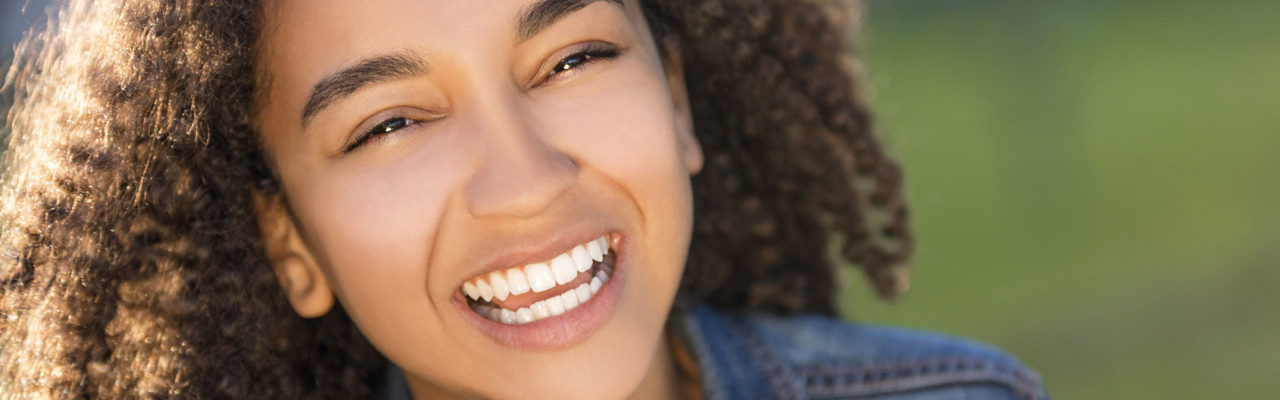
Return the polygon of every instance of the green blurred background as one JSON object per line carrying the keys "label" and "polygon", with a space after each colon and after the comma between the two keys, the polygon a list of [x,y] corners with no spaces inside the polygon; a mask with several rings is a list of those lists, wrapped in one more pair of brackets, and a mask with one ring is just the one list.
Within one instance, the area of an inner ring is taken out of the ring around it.
{"label": "green blurred background", "polygon": [[932,329],[975,338],[1005,348],[1040,372],[1052,397],[1064,399],[1220,399],[1275,398],[1280,363],[1280,210],[1280,1],[1019,1],[867,0],[859,41],[868,79],[868,90],[886,146],[903,162],[917,241],[911,292],[896,304],[877,302],[864,282],[850,275],[845,311],[851,319]]}
{"label": "green blurred background", "polygon": [[[876,301],[861,280],[849,275],[845,310],[850,318],[950,332],[999,345],[1040,371],[1052,396],[1061,399],[1234,399],[1275,397],[1274,375],[1280,368],[1280,234],[1280,64],[1280,1],[1230,1],[866,0],[861,45],[870,95],[886,145],[904,164],[918,245],[912,291],[895,305]],[[43,0],[33,0],[24,17],[18,10],[23,1],[5,3],[0,32],[9,43],[25,23],[42,20]],[[0,64],[7,64],[11,48],[5,48]]]}

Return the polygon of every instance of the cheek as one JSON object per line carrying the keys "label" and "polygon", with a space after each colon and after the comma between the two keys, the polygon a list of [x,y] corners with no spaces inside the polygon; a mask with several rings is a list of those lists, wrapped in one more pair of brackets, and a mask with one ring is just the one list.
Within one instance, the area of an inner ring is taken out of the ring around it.
{"label": "cheek", "polygon": [[664,76],[656,64],[630,62],[610,71],[591,83],[550,95],[539,107],[536,114],[541,125],[546,126],[544,137],[585,167],[599,170],[609,178],[625,186],[636,187],[656,186],[671,189],[671,183],[688,179],[677,140],[674,110]]}
{"label": "cheek", "polygon": [[[580,167],[598,173],[639,209],[642,239],[636,242],[644,249],[635,255],[647,267],[634,269],[632,283],[644,289],[629,292],[634,303],[647,303],[646,299],[670,299],[682,272],[692,225],[692,195],[690,178],[677,135],[676,115],[665,79],[657,65],[641,65],[618,71],[625,79],[610,80],[607,85],[585,86],[545,104],[538,114],[543,116],[541,123],[548,127],[546,137],[578,163]],[[667,302],[647,304],[656,310],[653,321],[638,316],[634,327],[638,332],[661,322]]]}
{"label": "cheek", "polygon": [[365,167],[328,168],[326,173],[314,173],[296,199],[298,216],[308,222],[307,230],[318,260],[334,280],[334,290],[348,308],[377,300],[388,289],[403,285],[405,291],[421,290],[425,279],[436,231],[449,200],[450,188],[461,180],[462,172],[455,167],[461,164],[456,152],[439,151],[440,146],[419,146],[410,150],[416,153],[400,157],[387,164]]}
{"label": "cheek", "polygon": [[315,257],[330,279],[330,285],[342,306],[375,346],[385,352],[414,347],[406,344],[425,337],[441,339],[443,327],[434,311],[440,308],[439,298],[424,295],[436,263],[432,262],[442,217],[449,208],[451,189],[460,185],[465,175],[458,166],[465,165],[458,152],[444,151],[448,146],[414,146],[389,163],[358,167],[320,168],[312,172],[297,201],[299,217],[309,223],[306,227]]}

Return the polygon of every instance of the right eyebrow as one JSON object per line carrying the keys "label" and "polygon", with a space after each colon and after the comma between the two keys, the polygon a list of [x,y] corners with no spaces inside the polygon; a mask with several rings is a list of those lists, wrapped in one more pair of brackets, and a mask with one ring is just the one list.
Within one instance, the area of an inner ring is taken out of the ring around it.
{"label": "right eyebrow", "polygon": [[363,88],[372,84],[421,75],[427,72],[427,66],[420,55],[412,51],[404,51],[399,53],[387,54],[364,59],[354,65],[331,74],[325,77],[315,84],[304,105],[301,117],[301,123],[304,127],[318,113],[341,98],[348,96]]}

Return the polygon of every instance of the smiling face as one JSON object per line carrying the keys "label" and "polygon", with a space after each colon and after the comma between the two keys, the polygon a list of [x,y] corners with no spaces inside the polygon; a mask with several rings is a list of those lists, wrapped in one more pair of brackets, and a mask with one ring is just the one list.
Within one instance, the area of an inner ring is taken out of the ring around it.
{"label": "smiling face", "polygon": [[285,198],[263,199],[258,208],[269,255],[290,301],[304,317],[324,314],[335,296],[368,339],[404,372],[416,397],[617,398],[652,384],[666,369],[662,330],[683,269],[692,221],[689,176],[701,167],[701,154],[693,137],[681,79],[665,68],[637,3],[630,1],[280,1],[267,4],[258,69],[266,88],[259,96],[257,120],[267,152],[281,180]]}

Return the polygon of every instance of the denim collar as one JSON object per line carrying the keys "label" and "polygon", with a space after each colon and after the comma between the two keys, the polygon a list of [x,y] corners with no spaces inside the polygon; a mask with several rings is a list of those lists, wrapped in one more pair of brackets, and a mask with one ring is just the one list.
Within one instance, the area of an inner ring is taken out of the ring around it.
{"label": "denim collar", "polygon": [[783,399],[838,398],[891,395],[906,399],[1047,399],[1038,375],[1004,352],[988,345],[943,334],[867,324],[852,323],[821,315],[780,316],[760,313],[732,313],[704,305],[673,314],[671,323],[697,361],[704,399]]}
{"label": "denim collar", "polygon": [[[890,395],[897,399],[1048,399],[1037,374],[1004,352],[988,345],[942,334],[866,324],[851,323],[820,315],[778,316],[759,313],[731,313],[701,304],[674,311],[669,321],[671,329],[695,359],[701,390],[705,400],[841,398]],[[389,365],[375,399],[386,400],[411,400],[403,373],[395,365]]]}

